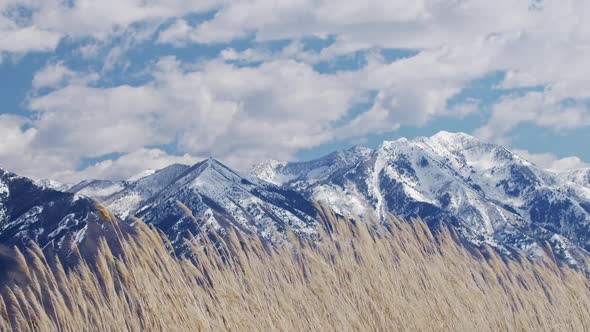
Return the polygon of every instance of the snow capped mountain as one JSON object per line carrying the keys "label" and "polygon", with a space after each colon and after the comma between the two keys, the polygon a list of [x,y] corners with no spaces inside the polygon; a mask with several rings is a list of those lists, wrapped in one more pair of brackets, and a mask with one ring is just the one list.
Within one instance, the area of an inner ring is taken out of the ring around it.
{"label": "snow capped mountain", "polygon": [[61,191],[66,191],[70,188],[68,184],[64,184],[54,180],[48,179],[42,179],[40,180],[34,181],[36,185],[46,188]]}
{"label": "snow capped mountain", "polygon": [[0,171],[0,243],[12,245],[34,240],[46,246],[62,249],[83,241],[92,242],[96,234],[107,234],[108,230],[90,197],[96,198],[131,225],[135,216],[163,231],[178,249],[187,237],[200,234],[210,226],[222,234],[230,228],[249,234],[255,234],[271,242],[282,241],[287,228],[300,235],[315,234],[316,210],[312,202],[319,201],[343,216],[350,214],[384,220],[388,213],[407,219],[419,217],[435,228],[443,223],[454,228],[468,241],[477,245],[488,244],[509,255],[520,252],[532,257],[539,256],[549,247],[557,257],[573,265],[579,264],[590,248],[590,170],[579,170],[561,173],[542,169],[500,146],[484,142],[466,134],[441,132],[433,136],[385,142],[375,149],[358,147],[332,153],[319,159],[303,162],[268,161],[252,167],[246,175],[234,171],[212,158],[191,166],[176,164],[157,171],[146,171],[124,181],[86,180],[72,187],[66,193],[54,190],[51,183],[38,185],[30,180]]}
{"label": "snow capped mountain", "polygon": [[146,172],[127,180],[121,189],[102,199],[102,200],[112,211],[123,219],[128,217],[130,213],[135,211],[146,201],[152,197],[161,190],[172,183],[182,174],[187,171],[190,167],[186,165],[178,164],[173,164],[163,169],[153,172]]}
{"label": "snow capped mountain", "polygon": [[250,170],[250,174],[301,192],[311,199],[323,202],[339,213],[382,218],[387,212],[405,218],[421,217],[432,226],[442,222],[454,226],[470,241],[477,244],[487,243],[507,253],[517,250],[533,256],[538,255],[547,241],[557,255],[575,265],[577,256],[590,249],[590,189],[538,167],[500,146],[484,142],[466,134],[442,132],[428,138],[402,139],[385,143],[373,150],[357,148],[333,154],[313,161],[293,163],[273,162],[255,166]]}
{"label": "snow capped mountain", "polygon": [[[139,177],[122,182],[122,188],[106,196],[95,197],[101,200],[106,206],[123,219],[133,215],[139,217],[145,222],[156,226],[163,231],[179,246],[191,234],[196,235],[203,231],[206,223],[222,234],[227,227],[232,227],[241,232],[258,235],[268,240],[279,241],[282,237],[286,227],[299,234],[312,233],[315,220],[315,209],[312,204],[302,196],[290,189],[284,189],[262,180],[241,175],[213,159],[208,159],[191,167],[184,165],[175,164],[155,172],[149,172]],[[80,190],[86,190],[87,186],[80,186]]]}
{"label": "snow capped mountain", "polygon": [[352,149],[334,152],[322,158],[304,163],[291,163],[272,160],[255,165],[247,172],[263,180],[277,185],[281,185],[287,183],[297,183],[302,180],[308,183],[313,183],[324,180],[332,174],[340,169],[357,164],[361,160],[366,157],[372,152],[371,149],[360,147],[354,147]]}
{"label": "snow capped mountain", "polygon": [[166,233],[173,241],[178,242],[190,232],[197,235],[207,223],[221,233],[229,227],[248,234],[256,234],[267,240],[276,241],[282,238],[284,229],[288,227],[297,234],[312,233],[315,220],[315,209],[311,203],[302,196],[291,190],[284,189],[263,181],[239,174],[213,159],[208,159],[193,166],[139,208],[135,214],[147,223],[155,225]]}
{"label": "snow capped mountain", "polygon": [[[27,247],[31,241],[35,241],[42,248],[46,251],[55,253],[67,260],[73,252],[73,245],[77,246],[80,252],[85,253],[96,249],[96,241],[99,236],[103,236],[111,240],[114,236],[113,223],[109,223],[102,220],[94,202],[90,198],[70,193],[62,192],[39,185],[30,179],[13,174],[0,169],[0,244],[11,247],[16,246],[22,248]],[[120,225],[121,229],[126,229],[124,225]]]}

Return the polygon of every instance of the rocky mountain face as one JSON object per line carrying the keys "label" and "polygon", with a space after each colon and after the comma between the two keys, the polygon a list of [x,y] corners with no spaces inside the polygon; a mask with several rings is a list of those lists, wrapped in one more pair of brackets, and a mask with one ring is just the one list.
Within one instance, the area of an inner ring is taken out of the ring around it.
{"label": "rocky mountain face", "polygon": [[206,223],[221,233],[229,227],[248,234],[256,234],[264,239],[272,241],[280,241],[284,234],[284,229],[289,227],[294,233],[303,235],[313,233],[316,211],[312,203],[293,190],[285,189],[257,179],[239,174],[213,159],[208,159],[193,166],[156,194],[142,203],[133,213],[145,222],[152,224],[165,232],[176,243],[189,233],[199,234]]}
{"label": "rocky mountain face", "polygon": [[[116,214],[125,219],[133,212],[137,210],[144,202],[151,198],[164,188],[172,183],[182,174],[187,171],[190,167],[186,165],[174,164],[163,169],[153,172],[145,172],[126,181],[122,182],[121,186],[109,193],[108,195],[98,198]],[[74,187],[69,191],[77,192]]]}
{"label": "rocky mountain face", "polygon": [[[148,172],[124,181],[86,180],[63,191],[54,190],[53,182],[32,180],[2,171],[0,178],[0,245],[26,247],[34,240],[46,251],[62,253],[67,256],[72,253],[74,247],[96,247],[98,237],[116,238],[120,228],[132,233],[135,216],[162,230],[172,241],[176,249],[181,249],[186,238],[203,234],[212,229],[222,234],[230,227],[244,234],[254,234],[270,242],[280,242],[286,237],[284,230],[288,228],[298,235],[314,234],[316,211],[312,203],[294,190],[282,188],[258,179],[239,174],[213,159],[209,159],[192,166],[174,164],[158,171]],[[106,223],[94,199],[117,215],[116,220]]]}
{"label": "rocky mountain face", "polygon": [[466,134],[442,132],[429,138],[402,139],[385,143],[373,150],[358,148],[334,153],[314,161],[289,163],[271,161],[254,166],[249,173],[266,181],[302,192],[308,198],[325,203],[339,213],[382,218],[387,212],[408,219],[419,217],[425,220],[432,226],[442,222],[457,228],[470,242],[477,244],[487,243],[510,255],[515,251],[523,252],[533,257],[539,255],[547,243],[556,255],[573,265],[590,249],[590,190],[586,171],[558,174],[542,169],[500,146],[484,142]]}
{"label": "rocky mountain face", "polygon": [[98,207],[92,199],[81,195],[63,192],[40,185],[31,180],[0,169],[0,245],[11,247],[27,248],[34,240],[45,252],[54,253],[66,261],[76,258],[74,254],[74,247],[83,255],[92,253],[96,249],[98,238],[103,237],[110,242],[115,240],[117,232],[131,231],[127,225],[120,225],[104,219]]}

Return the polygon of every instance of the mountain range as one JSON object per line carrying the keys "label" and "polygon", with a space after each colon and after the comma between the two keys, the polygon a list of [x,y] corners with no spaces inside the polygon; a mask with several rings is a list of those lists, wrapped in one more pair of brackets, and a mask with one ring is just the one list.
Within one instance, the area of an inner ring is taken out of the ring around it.
{"label": "mountain range", "polygon": [[580,255],[586,255],[590,245],[590,202],[589,169],[584,169],[560,173],[543,169],[501,146],[485,142],[463,133],[441,132],[431,137],[420,137],[412,140],[402,139],[386,142],[375,149],[357,148],[336,152],[316,160],[295,163],[270,161],[254,166],[249,173],[269,182],[302,192],[310,199],[323,202],[339,213],[381,218],[387,213],[408,219],[420,217],[433,226],[441,222],[455,227],[470,243],[490,245],[508,254],[514,251],[523,252],[530,256],[539,256],[547,243],[557,256],[575,265]]}
{"label": "mountain range", "polygon": [[188,236],[201,234],[207,226],[222,234],[230,227],[243,233],[254,234],[271,243],[286,239],[286,228],[301,236],[312,236],[315,232],[316,213],[315,201],[342,215],[353,215],[385,221],[388,213],[404,219],[423,218],[433,229],[443,224],[453,228],[468,242],[478,246],[486,244],[509,256],[519,253],[535,258],[549,250],[562,261],[575,267],[590,251],[590,170],[582,169],[560,173],[539,167],[501,146],[481,141],[467,134],[442,132],[433,136],[388,141],[373,149],[358,147],[333,153],[318,159],[302,162],[268,161],[255,165],[245,172],[236,171],[211,158],[191,166],[175,164],[157,171],[146,171],[126,181],[87,180],[72,186],[62,186],[50,181],[35,182],[4,171],[0,171],[0,243],[25,246],[32,239],[44,246],[63,250],[73,242],[82,243],[87,236],[83,229],[105,229],[100,222],[100,214],[93,199],[98,200],[116,214],[125,225],[132,225],[135,216],[163,231],[178,248]]}

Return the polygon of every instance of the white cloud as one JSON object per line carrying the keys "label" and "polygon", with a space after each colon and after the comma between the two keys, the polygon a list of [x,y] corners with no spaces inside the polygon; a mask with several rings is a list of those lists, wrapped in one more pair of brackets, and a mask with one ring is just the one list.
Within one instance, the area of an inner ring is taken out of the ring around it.
{"label": "white cloud", "polygon": [[[314,58],[307,55],[305,59],[315,61],[361,50],[388,48],[415,49],[421,51],[416,57],[388,66],[377,66],[384,73],[366,73],[367,87],[372,86],[379,92],[373,109],[357,120],[358,125],[350,129],[383,130],[395,128],[402,124],[423,124],[438,115],[445,114],[448,100],[472,80],[497,71],[505,71],[509,73],[499,87],[512,88],[543,86],[550,90],[555,102],[547,106],[554,106],[569,98],[584,99],[590,97],[587,87],[590,60],[586,55],[590,49],[590,27],[584,14],[590,11],[590,2],[581,0],[515,2],[511,0],[489,1],[482,0],[460,1],[343,1],[336,3],[328,1],[282,1],[258,0],[254,1],[233,1],[223,5],[210,21],[191,25],[184,21],[178,22],[162,34],[161,41],[186,44],[190,42],[213,43],[225,42],[252,35],[258,40],[301,38],[308,36],[334,36],[335,43],[324,49]],[[544,112],[540,125],[561,129],[582,121],[580,125],[586,125],[584,110],[558,107],[552,112]],[[552,126],[550,120],[559,118],[556,126]],[[412,68],[398,68],[404,64]],[[568,116],[572,124],[565,123]],[[294,54],[292,58],[303,59]],[[530,117],[521,121],[532,121]]]}
{"label": "white cloud", "polygon": [[82,85],[69,85],[63,88],[43,96],[33,98],[30,103],[30,108],[38,112],[34,125],[38,132],[34,145],[61,155],[68,155],[72,158],[78,158],[82,156],[95,157],[114,152],[129,152],[149,145],[169,143],[168,135],[163,134],[163,130],[172,130],[172,128],[162,128],[160,117],[166,117],[166,100],[151,86],[137,87],[123,86],[107,89],[94,88]]}
{"label": "white cloud", "polygon": [[60,84],[66,79],[74,75],[74,72],[68,69],[62,62],[58,63],[49,65],[45,67],[34,75],[32,83],[33,88],[52,87],[56,86]]}
{"label": "white cloud", "polygon": [[217,5],[217,1],[153,0],[149,1],[137,0],[105,0],[101,1],[87,0],[77,0],[73,2],[66,2],[59,0],[46,0],[35,3],[30,6],[34,12],[31,20],[39,26],[58,31],[73,37],[80,37],[91,36],[102,40],[118,30],[123,30],[132,24],[140,22],[152,22],[159,23],[168,18],[187,14],[193,12],[200,12],[209,10]]}
{"label": "white cloud", "polygon": [[19,28],[19,27],[5,29],[0,24],[0,55],[3,53],[15,53],[20,54],[37,51],[50,51],[55,49],[61,37],[59,34],[49,31],[41,30],[33,26]]}
{"label": "white cloud", "polygon": [[183,19],[177,19],[174,23],[164,30],[159,33],[158,38],[158,42],[163,43],[169,43],[179,47],[185,45],[191,41],[191,31],[192,29],[187,22]]}
{"label": "white cloud", "polygon": [[537,154],[531,153],[525,150],[517,150],[519,149],[513,151],[518,155],[533,163],[542,168],[556,171],[561,172],[577,169],[590,167],[590,164],[583,162],[580,158],[571,156],[573,157],[558,158],[551,153],[541,153]]}
{"label": "white cloud", "polygon": [[193,164],[205,158],[192,156],[188,154],[178,155],[171,155],[159,149],[152,149],[140,148],[125,154],[114,160],[107,160],[99,162],[84,169],[78,171],[78,160],[67,153],[55,153],[55,150],[47,149],[36,144],[39,139],[40,130],[31,126],[30,121],[22,117],[11,115],[0,115],[0,133],[2,133],[2,140],[0,140],[0,167],[10,171],[18,171],[19,174],[31,177],[36,179],[49,178],[68,183],[74,183],[87,178],[108,179],[125,179],[146,169],[159,169],[174,163]]}
{"label": "white cloud", "polygon": [[82,73],[73,71],[66,66],[63,62],[58,62],[49,64],[37,72],[35,74],[32,81],[32,87],[35,89],[46,88],[55,88],[64,84],[73,83],[80,85],[95,81],[101,77],[96,73]]}
{"label": "white cloud", "polygon": [[560,131],[590,126],[590,110],[586,104],[582,103],[571,105],[564,104],[563,100],[554,97],[551,91],[538,92],[534,91],[521,96],[517,95],[505,97],[498,103],[493,106],[491,117],[485,126],[478,129],[475,134],[482,139],[496,141],[502,143],[506,143],[506,135],[520,124],[525,123],[531,123],[538,126]]}
{"label": "white cloud", "polygon": [[[60,0],[45,0],[41,1],[31,0],[5,0],[0,2],[0,55],[6,53],[23,54],[35,51],[54,51],[62,38],[67,37],[74,39],[81,39],[90,37],[102,43],[110,44],[111,39],[116,36],[120,36],[131,31],[136,35],[144,33],[143,40],[149,38],[157,28],[169,18],[178,17],[194,13],[208,11],[218,6],[220,2],[216,0],[193,1],[175,0],[105,0],[101,1],[87,0],[64,1]],[[81,50],[83,54],[90,54],[96,51],[92,49],[86,48]]]}
{"label": "white cloud", "polygon": [[[30,125],[36,132],[30,141],[29,148],[77,162],[81,157],[99,157],[113,152],[132,153],[148,146],[175,144],[180,151],[192,155],[212,155],[238,167],[245,167],[251,162],[270,157],[289,158],[299,149],[320,144],[335,138],[330,125],[343,116],[358,96],[356,88],[336,75],[320,75],[308,65],[289,60],[270,61],[255,67],[241,67],[216,60],[184,66],[174,58],[167,57],[160,60],[151,70],[154,80],[142,86],[117,86],[110,88],[91,87],[80,81],[70,81],[66,86],[30,100],[29,106],[36,114]],[[107,161],[101,167],[110,166]]]}
{"label": "white cloud", "polygon": [[[588,76],[590,69],[590,27],[584,14],[590,11],[590,2],[582,0],[547,1],[479,0],[457,1],[422,0],[414,1],[329,1],[303,0],[283,1],[259,0],[237,1],[127,0],[27,1],[20,3],[31,11],[30,16],[11,10],[18,2],[0,0],[0,53],[24,53],[35,50],[48,51],[55,49],[61,38],[84,41],[77,54],[101,60],[103,75],[133,61],[125,56],[130,50],[147,41],[184,47],[192,43],[222,43],[251,36],[255,41],[288,40],[288,45],[279,51],[256,46],[241,51],[224,44],[218,58],[183,64],[174,58],[161,58],[156,67],[146,69],[153,74],[153,80],[142,85],[118,85],[101,88],[88,85],[98,74],[75,72],[58,59],[50,61],[33,79],[33,88],[51,87],[55,90],[45,95],[34,95],[28,105],[35,115],[27,121],[27,130],[12,120],[3,119],[13,137],[21,136],[36,155],[55,156],[65,168],[72,170],[81,157],[96,157],[115,152],[132,154],[148,146],[170,144],[191,155],[212,154],[238,166],[262,158],[291,158],[297,150],[344,138],[360,139],[368,133],[392,131],[401,126],[423,126],[440,116],[464,116],[478,111],[480,104],[469,101],[449,107],[449,100],[474,80],[498,71],[508,73],[497,88],[506,89],[541,87],[542,91],[514,93],[492,106],[489,120],[476,132],[480,137],[504,143],[519,124],[528,123],[558,131],[590,126]],[[353,54],[357,51],[368,52],[367,64],[334,73],[320,74],[312,68],[320,61],[333,61],[337,56]],[[380,58],[379,51],[387,48],[416,50],[416,54],[393,62]],[[306,49],[303,39],[311,36],[331,39],[334,43],[320,50]],[[372,105],[369,110],[358,115],[350,114],[352,106],[361,101]],[[195,23],[187,15],[212,11],[211,19]],[[4,143],[4,151],[17,150],[16,143]],[[168,28],[159,31],[162,23]]]}
{"label": "white cloud", "polygon": [[95,42],[91,42],[93,43],[88,43],[81,46],[76,50],[76,53],[80,54],[83,58],[90,59],[94,58],[99,54],[100,50],[100,44],[99,44]]}
{"label": "white cloud", "polygon": [[80,181],[84,179],[126,179],[147,169],[161,169],[167,166],[175,163],[191,165],[205,159],[201,157],[194,157],[187,154],[179,156],[170,155],[159,149],[140,149],[124,155],[114,160],[107,160],[99,162],[80,171],[74,172],[71,171],[54,175],[61,180],[65,180],[70,183]]}
{"label": "white cloud", "polygon": [[2,134],[2,138],[0,141],[0,154],[5,155],[11,153],[17,154],[24,152],[26,146],[31,140],[34,137],[36,130],[32,128],[25,130],[21,129],[28,123],[26,119],[18,116],[5,114],[0,114],[0,131]]}
{"label": "white cloud", "polygon": [[40,177],[57,174],[59,172],[74,166],[60,155],[51,154],[41,150],[37,150],[32,147],[32,143],[37,136],[38,130],[30,126],[30,120],[19,116],[2,114],[0,117],[0,131],[2,138],[0,141],[0,167],[10,171],[16,171],[20,174],[27,175],[33,177]]}
{"label": "white cloud", "polygon": [[220,58],[225,61],[234,61],[248,63],[259,62],[263,61],[267,61],[277,58],[270,53],[270,52],[262,50],[251,49],[247,49],[243,51],[237,51],[232,48],[228,48],[221,51]]}

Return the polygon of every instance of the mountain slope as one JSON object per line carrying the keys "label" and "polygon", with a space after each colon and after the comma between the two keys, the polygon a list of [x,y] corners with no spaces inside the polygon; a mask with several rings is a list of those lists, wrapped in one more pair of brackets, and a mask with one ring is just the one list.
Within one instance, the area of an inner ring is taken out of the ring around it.
{"label": "mountain slope", "polygon": [[84,180],[79,183],[66,190],[66,191],[95,198],[101,200],[108,197],[113,194],[123,189],[126,185],[124,181],[95,180]]}
{"label": "mountain slope", "polygon": [[102,187],[103,182],[91,181],[92,190],[83,182],[71,190],[81,192],[100,193],[115,186],[122,185],[119,189],[105,196],[95,196],[117,215],[132,222],[131,216],[139,217],[145,222],[156,226],[172,239],[176,247],[180,247],[185,238],[202,233],[208,225],[222,234],[229,227],[234,228],[243,233],[256,234],[269,241],[280,241],[285,235],[286,227],[298,234],[313,234],[316,211],[312,203],[292,189],[285,189],[255,178],[243,176],[213,159],[208,159],[190,167],[185,165],[175,164],[158,171],[144,174],[136,179],[107,183]]}
{"label": "mountain slope", "polygon": [[0,244],[9,247],[17,246],[22,249],[28,247],[32,241],[36,242],[44,251],[54,253],[67,260],[74,252],[73,247],[77,247],[82,254],[91,253],[96,249],[98,237],[104,237],[109,241],[114,240],[117,232],[130,230],[124,225],[116,225],[115,221],[105,222],[94,201],[89,198],[75,194],[62,192],[38,185],[31,180],[0,169]]}
{"label": "mountain slope", "polygon": [[487,243],[509,254],[515,250],[526,252],[530,256],[539,256],[547,241],[558,256],[575,265],[578,257],[590,248],[590,189],[566,180],[555,174],[540,168],[500,146],[480,141],[466,134],[442,132],[429,138],[405,139],[385,143],[373,150],[355,148],[336,155],[349,157],[334,160],[333,155],[309,162],[291,163],[265,163],[252,168],[249,174],[301,191],[311,199],[323,202],[341,214],[353,213],[362,216],[383,218],[387,212],[405,218],[421,217],[433,226],[440,222],[453,225],[471,242],[476,244]]}
{"label": "mountain slope", "polygon": [[[302,196],[291,190],[286,190],[260,180],[241,175],[213,159],[208,159],[193,166],[137,209],[134,214],[145,222],[157,226],[176,242],[180,241],[188,232],[195,234],[201,232],[205,224],[209,224],[219,232],[223,232],[225,228],[232,227],[242,232],[258,235],[267,240],[276,241],[282,238],[287,227],[297,234],[312,233],[316,211],[312,204]],[[193,214],[187,213],[186,208]]]}
{"label": "mountain slope", "polygon": [[151,198],[164,188],[174,182],[176,179],[190,168],[189,166],[180,164],[174,164],[152,173],[147,173],[133,179],[128,180],[122,189],[103,199],[103,202],[116,214],[123,218],[127,217],[141,206],[146,201]]}
{"label": "mountain slope", "polygon": [[578,169],[562,172],[560,174],[561,177],[576,184],[586,187],[590,187],[590,168],[581,168],[583,169]]}

